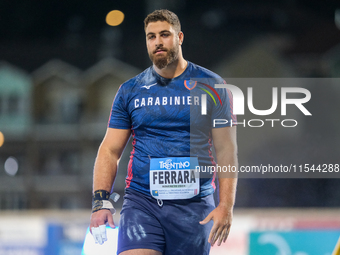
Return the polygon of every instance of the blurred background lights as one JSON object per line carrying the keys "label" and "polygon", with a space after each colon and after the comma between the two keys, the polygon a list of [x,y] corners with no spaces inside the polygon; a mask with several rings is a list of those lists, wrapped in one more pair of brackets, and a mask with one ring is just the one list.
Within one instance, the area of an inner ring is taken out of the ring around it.
{"label": "blurred background lights", "polygon": [[19,167],[17,159],[14,157],[9,157],[5,162],[4,167],[5,171],[8,175],[12,176],[16,175],[17,172]]}
{"label": "blurred background lights", "polygon": [[108,13],[106,17],[106,23],[111,26],[117,26],[121,24],[123,22],[124,18],[124,13],[118,10],[113,10]]}
{"label": "blurred background lights", "polygon": [[4,136],[2,132],[0,130],[0,147],[3,145],[4,141]]}

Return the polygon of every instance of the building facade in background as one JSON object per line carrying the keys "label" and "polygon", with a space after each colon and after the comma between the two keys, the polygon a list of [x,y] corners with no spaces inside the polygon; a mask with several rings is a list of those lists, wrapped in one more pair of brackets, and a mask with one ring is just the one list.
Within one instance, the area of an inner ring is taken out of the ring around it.
{"label": "building facade in background", "polygon": [[[5,142],[0,149],[0,209],[16,209],[59,208],[70,209],[91,207],[91,201],[92,171],[97,149],[104,135],[113,99],[120,85],[126,80],[141,72],[135,68],[115,59],[108,58],[100,61],[87,70],[83,71],[60,60],[52,60],[30,74],[4,62],[0,66],[0,130],[5,138]],[[123,189],[124,185],[117,184],[118,188]],[[120,172],[124,179],[124,171]],[[13,172],[13,167],[18,170]],[[14,161],[12,165],[7,163]]]}

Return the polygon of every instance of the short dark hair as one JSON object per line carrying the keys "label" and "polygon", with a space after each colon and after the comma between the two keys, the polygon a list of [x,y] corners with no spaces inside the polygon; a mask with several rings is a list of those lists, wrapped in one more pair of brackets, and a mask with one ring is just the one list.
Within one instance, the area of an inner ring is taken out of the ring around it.
{"label": "short dark hair", "polygon": [[177,33],[181,31],[181,25],[178,16],[174,13],[166,9],[159,9],[161,10],[156,10],[148,15],[145,19],[144,22],[144,29],[146,29],[146,28],[150,22],[165,21],[172,25]]}

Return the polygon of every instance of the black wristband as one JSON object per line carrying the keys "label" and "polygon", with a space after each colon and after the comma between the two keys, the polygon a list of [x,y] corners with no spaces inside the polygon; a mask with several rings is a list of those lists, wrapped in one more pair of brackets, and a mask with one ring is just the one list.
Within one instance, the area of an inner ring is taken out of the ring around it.
{"label": "black wristband", "polygon": [[102,206],[103,208],[103,201],[101,200],[94,200],[92,204],[92,213],[96,212],[103,209]]}
{"label": "black wristband", "polygon": [[103,200],[109,200],[110,194],[110,193],[105,190],[98,190],[94,192],[92,200],[92,213],[93,213],[102,209],[103,205]]}
{"label": "black wristband", "polygon": [[109,200],[110,194],[108,191],[104,190],[98,190],[94,192],[93,197],[93,201],[98,200]]}
{"label": "black wristband", "polygon": [[110,193],[105,190],[98,190],[94,192],[92,200],[92,213],[96,212],[100,210],[108,210],[113,214],[115,214],[116,211],[113,205],[114,202],[118,202],[117,201],[119,198],[120,197],[118,193],[113,193],[111,196]]}

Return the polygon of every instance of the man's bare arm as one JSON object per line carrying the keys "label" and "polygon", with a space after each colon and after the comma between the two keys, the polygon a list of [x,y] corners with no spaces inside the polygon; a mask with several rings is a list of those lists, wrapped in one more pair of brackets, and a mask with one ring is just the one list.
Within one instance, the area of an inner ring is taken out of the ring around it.
{"label": "man's bare arm", "polygon": [[105,190],[109,192],[112,190],[114,181],[116,177],[119,160],[130,136],[132,130],[122,129],[116,129],[108,128],[106,132],[105,136],[99,148],[94,168],[93,181],[93,191],[100,190]]}
{"label": "man's bare arm", "polygon": [[[119,160],[130,136],[132,130],[120,129],[116,129],[108,128],[104,138],[99,148],[94,168],[93,185],[93,192],[99,190],[104,190],[111,193],[113,186],[114,181],[116,177]],[[100,210],[92,213],[91,218],[90,229],[97,228],[101,225],[105,225],[107,222],[113,229],[115,226],[113,220],[112,213],[108,210]]]}
{"label": "man's bare arm", "polygon": [[233,207],[235,202],[236,189],[237,181],[237,172],[238,166],[237,151],[236,130],[236,126],[232,127],[229,127],[213,129],[213,135],[214,147],[216,152],[216,156],[218,165],[222,167],[225,166],[231,169],[234,165],[235,172],[217,172],[219,184],[219,197],[220,199],[219,204],[224,206]]}
{"label": "man's bare arm", "polygon": [[235,201],[237,179],[237,171],[238,165],[237,154],[236,127],[225,127],[223,128],[219,128],[213,129],[212,133],[215,151],[216,151],[217,164],[223,168],[223,166],[230,167],[230,169],[234,166],[236,173],[230,173],[218,172],[219,190],[219,194],[220,200],[219,205],[200,223],[205,224],[211,220],[215,221],[209,236],[209,242],[213,245],[217,241],[219,245],[227,239],[231,227],[233,212],[233,208]]}

